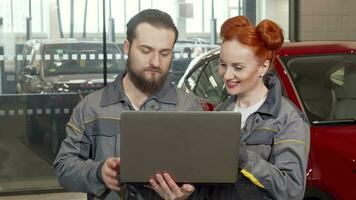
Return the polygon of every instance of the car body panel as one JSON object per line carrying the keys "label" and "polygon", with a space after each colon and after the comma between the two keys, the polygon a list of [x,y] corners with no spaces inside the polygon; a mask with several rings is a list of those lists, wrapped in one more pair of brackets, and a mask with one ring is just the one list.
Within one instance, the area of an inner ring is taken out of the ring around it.
{"label": "car body panel", "polygon": [[356,193],[355,189],[356,181],[356,150],[355,146],[356,142],[356,125],[348,125],[344,126],[311,126],[311,146],[310,153],[311,161],[308,168],[311,172],[308,177],[308,186],[316,186],[323,189],[325,191],[329,191],[332,196],[336,199],[356,199]]}

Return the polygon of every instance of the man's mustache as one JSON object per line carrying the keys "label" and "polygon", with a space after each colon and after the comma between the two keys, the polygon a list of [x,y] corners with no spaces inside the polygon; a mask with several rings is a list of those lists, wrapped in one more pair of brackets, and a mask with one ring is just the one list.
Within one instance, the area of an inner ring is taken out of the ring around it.
{"label": "man's mustache", "polygon": [[147,68],[143,71],[155,72],[162,73],[162,70],[160,68],[156,67],[149,67]]}

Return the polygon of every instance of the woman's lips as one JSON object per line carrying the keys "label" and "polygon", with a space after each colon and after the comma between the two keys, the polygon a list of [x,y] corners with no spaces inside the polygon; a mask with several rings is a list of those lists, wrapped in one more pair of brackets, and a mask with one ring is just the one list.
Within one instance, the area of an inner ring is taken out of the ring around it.
{"label": "woman's lips", "polygon": [[240,81],[236,81],[238,82],[227,82],[226,85],[227,88],[230,89],[234,88],[240,84]]}

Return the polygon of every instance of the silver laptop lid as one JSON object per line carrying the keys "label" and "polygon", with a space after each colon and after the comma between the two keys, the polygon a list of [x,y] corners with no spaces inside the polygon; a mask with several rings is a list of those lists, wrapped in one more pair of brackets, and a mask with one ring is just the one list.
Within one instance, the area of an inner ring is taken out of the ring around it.
{"label": "silver laptop lid", "polygon": [[174,178],[176,182],[195,183],[233,183],[237,180],[241,115],[237,112],[200,112],[178,111],[130,111],[121,113],[120,157],[121,161],[120,172],[120,180],[123,182],[146,182],[157,172],[167,172]]}

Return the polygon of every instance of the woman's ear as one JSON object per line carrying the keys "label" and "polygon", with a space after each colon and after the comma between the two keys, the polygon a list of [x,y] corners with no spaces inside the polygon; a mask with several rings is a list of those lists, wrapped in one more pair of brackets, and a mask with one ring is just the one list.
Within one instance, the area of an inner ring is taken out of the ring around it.
{"label": "woman's ear", "polygon": [[260,65],[259,72],[259,77],[262,77],[267,73],[270,66],[270,62],[271,64],[270,60],[266,60]]}

